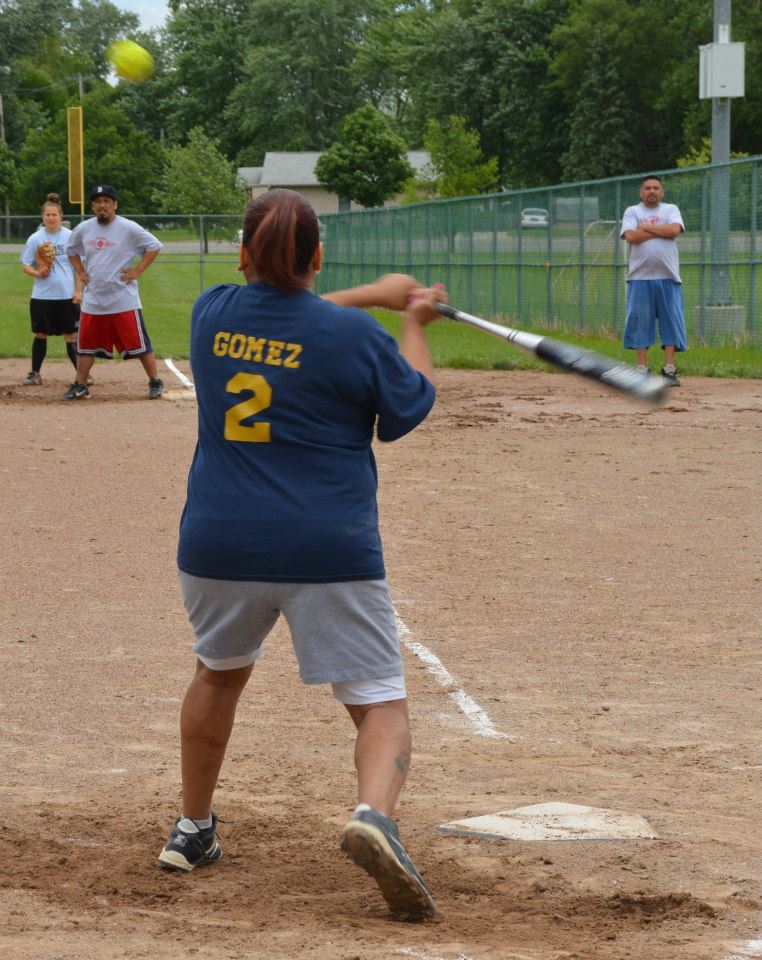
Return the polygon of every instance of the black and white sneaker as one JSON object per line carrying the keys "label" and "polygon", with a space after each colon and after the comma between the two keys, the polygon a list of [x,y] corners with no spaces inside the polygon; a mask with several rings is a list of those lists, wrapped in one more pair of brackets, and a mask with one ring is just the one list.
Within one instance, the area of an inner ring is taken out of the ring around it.
{"label": "black and white sneaker", "polygon": [[90,391],[87,385],[79,383],[75,381],[59,399],[68,401],[73,400],[85,399],[90,398]]}
{"label": "black and white sneaker", "polygon": [[213,814],[211,827],[205,830],[200,830],[194,821],[186,817],[178,818],[169,839],[158,857],[158,865],[165,870],[188,873],[196,867],[219,861],[222,857],[223,852],[216,835],[217,817]]}
{"label": "black and white sneaker", "polygon": [[149,399],[155,399],[161,397],[164,391],[164,382],[159,378],[151,378],[149,381],[149,386],[148,395]]}
{"label": "black and white sneaker", "polygon": [[661,376],[668,382],[667,385],[676,387],[680,385],[680,381],[678,378],[676,368],[673,372],[669,372],[663,367],[661,371]]}
{"label": "black and white sneaker", "polygon": [[357,865],[363,869],[376,881],[384,898],[391,910],[414,919],[430,918],[436,914],[436,905],[423,878],[416,868],[401,842],[397,825],[393,820],[365,804],[360,804],[342,832],[341,847]]}
{"label": "black and white sneaker", "polygon": [[30,371],[27,375],[22,381],[22,385],[42,385],[42,381],[41,374],[37,371]]}

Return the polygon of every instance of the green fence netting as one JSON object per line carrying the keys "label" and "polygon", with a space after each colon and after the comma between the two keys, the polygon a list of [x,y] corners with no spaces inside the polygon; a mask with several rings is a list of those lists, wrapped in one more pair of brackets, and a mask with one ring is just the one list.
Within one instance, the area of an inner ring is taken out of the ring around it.
{"label": "green fence netting", "polygon": [[[325,253],[318,289],[322,292],[369,281],[386,272],[411,272],[427,285],[439,280],[447,286],[451,303],[460,308],[516,327],[597,333],[618,337],[623,333],[628,245],[619,237],[624,208],[637,202],[642,174],[625,177],[320,216]],[[678,204],[687,230],[678,240],[689,343],[762,345],[762,308],[757,290],[760,262],[762,215],[759,185],[762,155],[725,164],[657,172],[663,179],[667,201]],[[235,272],[241,216],[125,214],[158,235],[165,245],[152,273],[163,273],[189,311],[196,294],[213,283],[241,279]],[[20,245],[39,226],[40,216],[0,216],[0,269],[17,270]],[[73,227],[81,218],[74,216],[68,219]]]}
{"label": "green fence netting", "polygon": [[[438,280],[446,285],[452,303],[462,309],[516,326],[621,335],[624,319],[627,244],[619,238],[624,208],[639,201],[638,192],[642,174],[543,188],[321,216],[325,248],[320,290],[336,289],[367,281],[386,271],[410,272],[427,284]],[[724,164],[658,172],[665,186],[665,200],[679,205],[687,230],[678,241],[689,340],[711,344],[748,342],[760,344],[761,311],[757,289],[761,219],[759,181],[762,156]]]}

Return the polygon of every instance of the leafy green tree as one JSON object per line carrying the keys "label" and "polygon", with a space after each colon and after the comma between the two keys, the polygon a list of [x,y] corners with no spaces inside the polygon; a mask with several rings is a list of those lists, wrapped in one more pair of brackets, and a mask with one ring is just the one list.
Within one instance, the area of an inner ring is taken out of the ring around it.
{"label": "leafy green tree", "polygon": [[683,123],[688,109],[696,102],[698,82],[697,45],[710,41],[712,34],[711,5],[703,0],[683,0],[679,3],[665,4],[659,0],[641,0],[637,4],[624,0],[584,0],[570,6],[569,16],[552,33],[554,52],[552,68],[569,108],[573,109],[579,99],[596,43],[602,42],[617,69],[620,88],[625,90],[630,109],[637,120],[637,135],[631,138],[627,169],[632,172],[670,167],[683,150],[684,138]]}
{"label": "leafy green tree", "polygon": [[157,58],[159,79],[166,77],[159,87],[162,124],[172,145],[185,143],[190,130],[200,126],[208,136],[218,140],[227,157],[234,157],[246,142],[240,124],[224,115],[230,96],[241,80],[244,52],[259,34],[259,27],[249,30],[247,13],[251,4],[246,0],[171,0],[170,13],[163,36],[163,49]]}
{"label": "leafy green tree", "polygon": [[315,150],[327,147],[335,140],[342,119],[363,103],[352,77],[351,68],[359,44],[380,10],[389,6],[389,0],[274,0],[251,0],[247,5],[246,48],[241,79],[229,97],[223,121],[239,133],[241,144],[238,160],[259,163],[267,150]]}
{"label": "leafy green tree", "polygon": [[109,0],[79,0],[71,11],[63,38],[64,46],[73,53],[87,56],[93,74],[104,79],[110,71],[110,66],[106,58],[106,50],[113,40],[122,36],[129,36],[136,39],[140,28],[140,19],[137,14],[122,10]]}
{"label": "leafy green tree", "polygon": [[638,125],[629,107],[627,97],[620,81],[620,66],[611,56],[599,29],[593,41],[590,60],[580,86],[571,119],[569,147],[563,158],[563,175],[566,180],[578,180],[602,178],[628,172]]}
{"label": "leafy green tree", "polygon": [[412,129],[411,142],[422,141],[429,118],[444,124],[452,114],[464,117],[467,128],[477,130],[484,155],[497,158],[500,184],[532,185],[553,182],[561,175],[559,158],[566,146],[568,108],[550,71],[549,41],[552,31],[566,16],[570,0],[464,0],[458,3],[432,5],[411,14],[406,32],[409,44],[406,54],[408,86],[407,129]]}
{"label": "leafy green tree", "polygon": [[[683,168],[697,166],[711,163],[712,145],[712,141],[710,137],[704,137],[700,145],[690,148],[684,156],[676,158],[676,167]],[[731,159],[741,159],[749,156],[748,152],[738,151],[731,151],[730,154]]]}
{"label": "leafy green tree", "polygon": [[189,213],[210,214],[241,213],[245,202],[245,191],[236,185],[236,171],[233,165],[220,151],[215,141],[206,136],[199,127],[190,131],[186,145],[173,147],[167,153],[167,160],[162,177],[153,195],[154,206],[162,213],[173,214]]}
{"label": "leafy green tree", "polygon": [[407,159],[405,142],[394,130],[390,120],[373,107],[365,106],[352,113],[342,122],[338,140],[320,157],[316,166],[316,175],[321,183],[342,198],[350,199],[366,207],[380,206],[403,189],[405,182],[412,176],[412,169]]}
{"label": "leafy green tree", "polygon": [[0,203],[4,209],[5,203],[9,201],[13,188],[15,180],[16,170],[13,154],[10,149],[4,141],[0,140]]}
{"label": "leafy green tree", "polygon": [[435,120],[429,120],[424,146],[431,156],[431,163],[435,176],[433,184],[435,193],[439,198],[450,198],[494,191],[497,187],[498,171],[497,159],[493,158],[485,161],[480,146],[478,132],[466,129],[464,117],[452,116],[444,127]]}
{"label": "leafy green tree", "polygon": [[73,8],[72,0],[0,0],[0,64],[11,65],[26,57],[32,56],[36,53],[43,38],[61,36],[70,20]]}
{"label": "leafy green tree", "polygon": [[[83,98],[85,187],[97,182],[110,182],[117,188],[123,212],[151,212],[153,188],[161,177],[164,159],[160,146],[134,127],[116,101],[116,93],[108,89],[94,91]],[[36,212],[47,192],[56,191],[65,199],[68,182],[68,166],[66,110],[62,109],[43,129],[31,131],[18,156],[16,183],[12,195],[13,210],[19,214]]]}

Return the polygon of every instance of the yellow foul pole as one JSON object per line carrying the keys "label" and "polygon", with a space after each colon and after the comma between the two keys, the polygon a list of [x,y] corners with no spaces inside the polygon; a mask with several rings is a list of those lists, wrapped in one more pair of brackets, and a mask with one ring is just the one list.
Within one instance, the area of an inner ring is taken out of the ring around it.
{"label": "yellow foul pole", "polygon": [[67,108],[68,144],[68,188],[69,200],[71,204],[80,204],[82,217],[85,213],[84,178],[84,167],[83,148],[84,144],[83,129],[83,111],[81,105]]}

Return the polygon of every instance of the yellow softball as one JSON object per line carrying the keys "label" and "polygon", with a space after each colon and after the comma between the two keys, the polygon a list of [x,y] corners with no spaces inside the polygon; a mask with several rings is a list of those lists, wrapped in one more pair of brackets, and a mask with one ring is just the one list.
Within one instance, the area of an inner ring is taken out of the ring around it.
{"label": "yellow softball", "polygon": [[122,78],[135,83],[142,83],[151,75],[154,69],[154,61],[152,55],[144,48],[132,40],[122,39],[113,42],[108,48],[106,54],[107,58],[112,64],[117,74]]}

